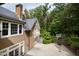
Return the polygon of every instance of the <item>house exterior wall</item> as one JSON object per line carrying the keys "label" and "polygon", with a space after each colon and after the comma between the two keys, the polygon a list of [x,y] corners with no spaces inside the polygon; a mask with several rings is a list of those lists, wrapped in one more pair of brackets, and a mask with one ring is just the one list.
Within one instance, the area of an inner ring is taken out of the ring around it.
{"label": "house exterior wall", "polygon": [[38,22],[39,21],[37,21],[34,28],[33,32],[34,38],[36,42],[41,42],[40,37],[40,26]]}
{"label": "house exterior wall", "polygon": [[30,33],[30,38],[29,36],[30,40],[30,44],[29,49],[33,48],[34,44],[35,46],[35,41],[33,33],[32,35],[33,29]]}
{"label": "house exterior wall", "polygon": [[[33,31],[34,31],[36,27],[36,23],[35,23],[32,29],[32,30],[27,31],[23,30],[23,34],[19,35],[12,36],[3,38],[0,38],[0,50],[2,50],[6,48],[8,48],[13,45],[14,45],[23,41],[24,43],[24,50],[26,54],[27,52],[27,51],[31,49],[31,47],[32,49],[35,44],[35,40],[36,41],[34,37]],[[1,22],[1,21],[0,20],[0,22]]]}
{"label": "house exterior wall", "polygon": [[[29,38],[30,42],[30,49],[33,48],[33,47],[36,43],[37,42],[39,41],[40,43],[40,37],[39,39],[40,35],[40,26],[38,22],[37,20],[33,27],[31,31],[30,32],[30,38],[29,36],[30,40]],[[37,30],[38,32],[39,33],[36,32]]]}
{"label": "house exterior wall", "polygon": [[[2,20],[0,17],[0,55],[4,55],[5,53],[2,54],[2,50],[3,52],[7,51],[5,52],[8,53],[8,56],[10,51],[15,49],[19,47],[21,47],[21,44],[24,48],[22,49],[24,49],[24,53],[25,53],[29,50],[28,49],[30,50],[35,44],[35,39],[33,33],[35,26],[36,23],[34,24],[32,30],[28,31],[23,30],[22,32],[24,33],[20,34],[19,33],[19,27],[18,30],[18,36],[17,34],[13,35],[11,35],[11,23],[17,23],[18,25],[18,26],[22,24],[23,26],[23,23],[16,21],[18,22],[14,21],[9,21],[8,17],[7,19],[3,17]],[[8,24],[9,26],[8,31],[8,35],[4,36],[2,34],[2,22],[5,22],[10,23]],[[16,5],[16,15],[17,17],[22,18],[22,10],[23,6],[20,4],[18,5]],[[3,20],[4,18],[4,21]],[[5,19],[6,19],[6,20],[5,21]],[[20,19],[19,18],[19,20],[20,20]],[[21,20],[22,20],[22,19],[21,18]],[[9,31],[10,31],[10,32],[9,33]],[[10,49],[12,50],[9,50]],[[20,52],[20,51],[19,50],[19,52]],[[15,52],[14,51],[14,53],[15,53]]]}
{"label": "house exterior wall", "polygon": [[[17,53],[19,54],[17,56],[24,55],[25,54],[24,45],[24,41],[21,42],[17,43],[8,47],[1,50],[0,51],[0,56],[16,56]],[[13,50],[13,55],[8,54],[11,52],[12,52]],[[16,51],[14,50],[18,49],[18,52],[14,52]],[[22,46],[22,50],[21,48]],[[22,55],[21,53],[22,51]]]}
{"label": "house exterior wall", "polygon": [[18,43],[24,41],[24,49],[26,53],[28,48],[27,46],[28,38],[25,33],[24,31],[23,35],[14,36],[6,38],[4,38],[0,39],[0,50],[4,49]]}
{"label": "house exterior wall", "polygon": [[[0,51],[6,48],[10,48],[9,47],[21,42],[24,42],[24,50],[26,54],[28,47],[27,42],[28,44],[28,38],[24,30],[23,29],[23,34],[11,36],[3,38],[0,37]],[[0,22],[0,30],[1,28],[1,20]]]}
{"label": "house exterior wall", "polygon": [[24,34],[26,34],[28,38],[27,43],[28,49],[29,51],[32,47],[33,48],[35,41],[34,37],[32,33],[32,29],[31,31],[26,31],[26,33]]}

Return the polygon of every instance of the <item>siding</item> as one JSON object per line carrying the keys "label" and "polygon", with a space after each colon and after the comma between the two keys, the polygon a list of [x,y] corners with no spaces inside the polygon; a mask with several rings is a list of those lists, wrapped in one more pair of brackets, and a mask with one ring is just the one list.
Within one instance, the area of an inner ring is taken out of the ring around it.
{"label": "siding", "polygon": [[20,42],[23,41],[25,42],[25,51],[27,49],[27,45],[28,39],[26,34],[25,33],[24,31],[23,35],[19,35],[6,38],[2,38],[2,40],[0,37],[0,50],[8,47],[15,44]]}

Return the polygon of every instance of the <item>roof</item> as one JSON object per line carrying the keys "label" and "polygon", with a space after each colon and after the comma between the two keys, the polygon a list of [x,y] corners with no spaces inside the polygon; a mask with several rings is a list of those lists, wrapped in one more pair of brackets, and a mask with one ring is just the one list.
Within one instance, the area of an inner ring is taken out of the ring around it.
{"label": "roof", "polygon": [[38,20],[34,18],[32,19],[27,19],[25,20],[26,24],[24,25],[24,29],[27,30],[32,30],[32,28],[36,22]]}
{"label": "roof", "polygon": [[0,3],[0,5],[6,4],[4,3]]}
{"label": "roof", "polygon": [[7,9],[0,6],[0,17],[8,18],[9,21],[14,21],[23,22],[25,21],[19,20],[19,18],[15,16],[17,15],[13,12]]}

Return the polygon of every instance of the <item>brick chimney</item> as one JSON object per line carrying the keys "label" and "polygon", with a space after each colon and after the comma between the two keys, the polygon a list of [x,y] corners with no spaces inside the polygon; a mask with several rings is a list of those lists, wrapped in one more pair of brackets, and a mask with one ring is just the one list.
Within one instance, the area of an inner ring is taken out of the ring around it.
{"label": "brick chimney", "polygon": [[22,18],[23,6],[22,4],[17,4],[16,7],[16,16],[21,19],[22,19]]}

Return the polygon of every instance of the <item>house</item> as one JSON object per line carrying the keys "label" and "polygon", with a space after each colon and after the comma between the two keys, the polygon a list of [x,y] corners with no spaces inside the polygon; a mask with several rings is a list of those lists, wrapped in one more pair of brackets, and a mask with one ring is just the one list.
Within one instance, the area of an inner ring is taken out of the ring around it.
{"label": "house", "polygon": [[[24,25],[24,29],[26,33],[28,36],[28,46],[30,50],[33,46],[34,46],[36,42],[40,42],[40,28],[39,23],[37,19],[33,18],[34,19],[27,19],[23,20],[27,23]],[[27,34],[28,33],[30,34]]]}
{"label": "house", "polygon": [[[35,19],[27,19],[23,20],[25,19],[22,17],[23,6],[21,4],[17,4],[19,5],[16,5],[16,13],[13,12],[7,9],[0,6],[0,55],[5,56],[14,56],[23,55],[33,47],[36,40],[35,39],[37,36],[34,35],[34,34],[36,30],[34,29],[37,27],[36,23],[37,25],[37,20]],[[38,34],[38,37],[39,37],[40,34]]]}

